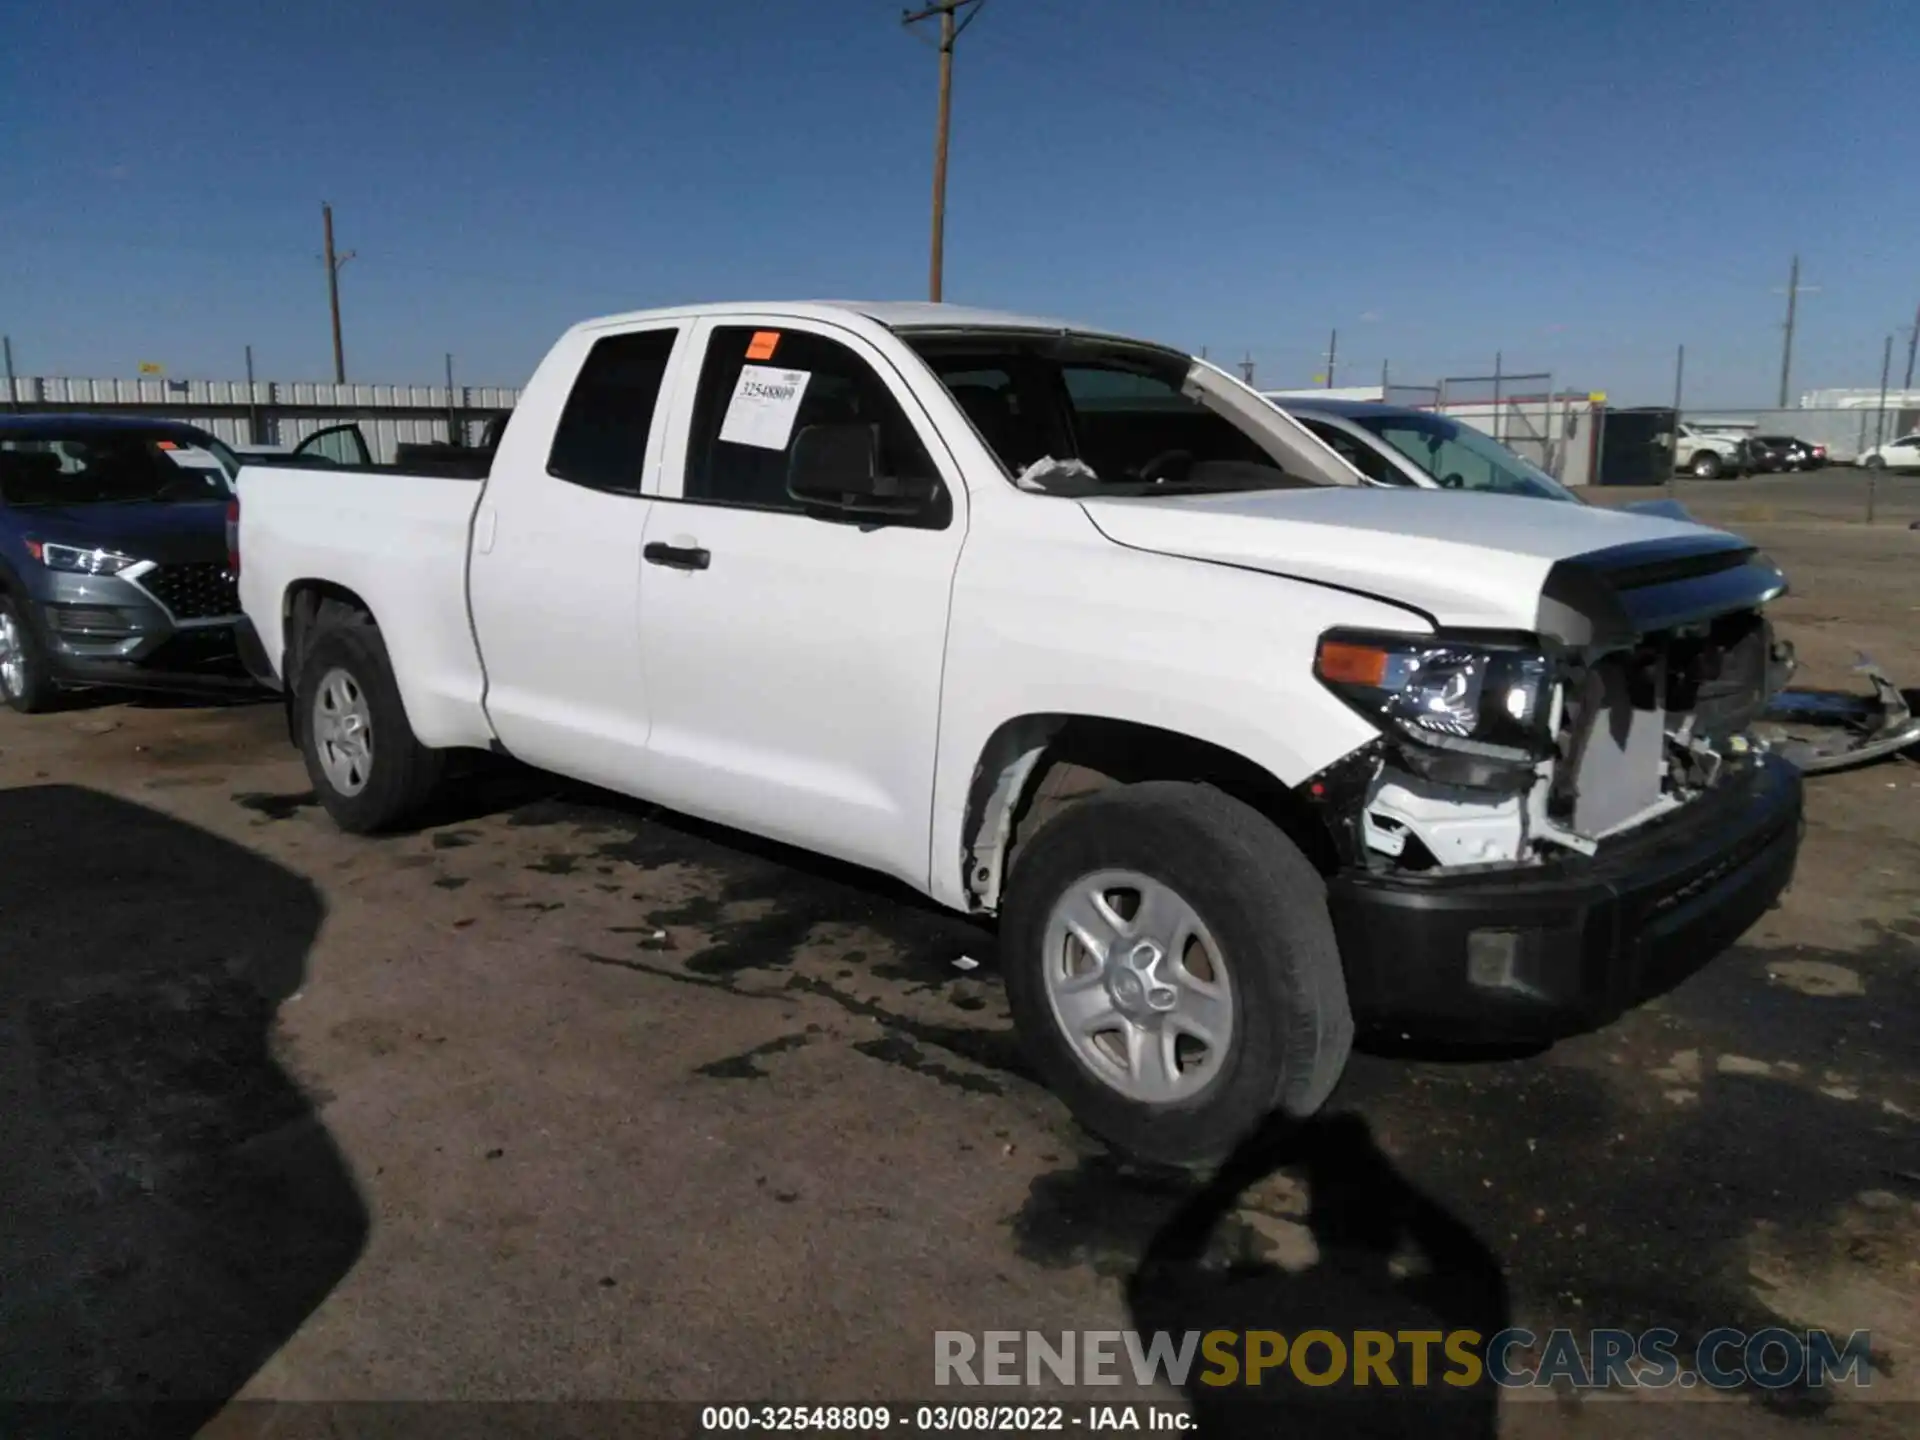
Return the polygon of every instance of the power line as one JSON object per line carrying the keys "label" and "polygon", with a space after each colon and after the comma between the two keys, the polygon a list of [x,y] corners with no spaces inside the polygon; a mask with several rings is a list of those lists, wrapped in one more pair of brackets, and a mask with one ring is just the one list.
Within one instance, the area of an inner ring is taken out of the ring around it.
{"label": "power line", "polygon": [[[939,85],[934,160],[929,275],[929,299],[935,303],[942,301],[943,283],[945,199],[950,129],[953,51],[958,37],[976,18],[985,0],[939,0],[919,12],[902,13],[902,25],[909,27],[936,16],[940,21],[939,56]],[[960,11],[973,7],[963,20],[957,19]]]}

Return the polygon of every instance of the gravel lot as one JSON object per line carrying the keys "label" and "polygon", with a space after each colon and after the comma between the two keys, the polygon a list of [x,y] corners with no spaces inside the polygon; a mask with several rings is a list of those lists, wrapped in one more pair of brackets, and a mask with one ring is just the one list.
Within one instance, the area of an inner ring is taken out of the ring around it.
{"label": "gravel lot", "polygon": [[[1011,1040],[989,933],[865,876],[609,796],[503,768],[475,776],[420,833],[372,842],[339,835],[315,806],[275,705],[204,708],[96,697],[43,717],[0,716],[0,1274],[0,1349],[9,1399],[99,1394],[186,1399],[185,1434],[231,1399],[897,1399],[930,1394],[934,1330],[1208,1328],[1208,1270],[1172,1291],[1140,1278],[1147,1245],[1196,1220],[1191,1190],[1113,1166],[1028,1077]],[[1807,848],[1787,903],[1702,974],[1608,1030],[1527,1058],[1358,1056],[1334,1104],[1363,1118],[1385,1163],[1343,1176],[1337,1156],[1313,1183],[1416,1191],[1464,1227],[1417,1306],[1451,1324],[1868,1327],[1884,1364],[1869,1397],[1920,1400],[1920,765],[1896,762],[1813,782]],[[1920,685],[1920,479],[1883,482],[1878,526],[1859,525],[1864,476],[1828,474],[1678,487],[1698,514],[1750,534],[1789,569],[1796,589],[1776,610],[1813,683],[1847,686],[1854,647]],[[1405,1324],[1383,1275],[1357,1285],[1296,1167],[1221,1196],[1217,1228],[1240,1246],[1260,1319],[1278,1329]],[[1913,1434],[1912,1406],[1588,1401],[1508,1398],[1505,1434],[1804,1434],[1809,1418],[1851,1434]],[[214,1432],[253,1433],[235,1411]]]}

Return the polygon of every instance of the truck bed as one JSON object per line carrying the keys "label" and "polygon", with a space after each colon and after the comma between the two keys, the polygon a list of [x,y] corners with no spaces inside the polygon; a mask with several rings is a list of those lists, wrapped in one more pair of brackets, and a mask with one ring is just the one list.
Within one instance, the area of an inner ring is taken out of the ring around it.
{"label": "truck bed", "polygon": [[295,596],[310,589],[357,599],[377,620],[417,736],[429,747],[485,746],[492,737],[482,709],[485,679],[468,612],[466,577],[474,514],[483,493],[482,477],[420,469],[247,465],[239,475],[240,598],[276,674],[287,685],[286,622]]}

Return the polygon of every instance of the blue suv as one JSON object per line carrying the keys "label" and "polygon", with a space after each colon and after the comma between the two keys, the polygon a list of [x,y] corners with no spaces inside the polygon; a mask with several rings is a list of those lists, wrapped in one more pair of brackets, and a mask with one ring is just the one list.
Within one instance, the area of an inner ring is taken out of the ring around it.
{"label": "blue suv", "polygon": [[51,414],[0,414],[0,701],[21,712],[45,709],[62,687],[106,685],[176,690],[243,691],[251,686],[237,655],[235,626],[241,616],[227,525],[239,460],[224,442],[195,426],[167,420]]}

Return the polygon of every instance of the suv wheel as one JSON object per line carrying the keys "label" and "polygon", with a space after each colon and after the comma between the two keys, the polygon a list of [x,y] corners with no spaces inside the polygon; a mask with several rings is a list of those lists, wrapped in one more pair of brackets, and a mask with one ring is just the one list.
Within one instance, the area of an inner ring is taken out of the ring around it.
{"label": "suv wheel", "polygon": [[1171,1166],[1203,1165],[1219,1160],[1275,1110],[1306,1116],[1322,1106],[1343,1072],[1354,1028],[1321,877],[1285,834],[1252,808],[1208,786],[1152,781],[1105,791],[1070,806],[1042,826],[1016,859],[1001,916],[1002,967],[1015,1024],[1036,1069],[1087,1128],[1133,1158]]}
{"label": "suv wheel", "polygon": [[0,701],[20,713],[35,713],[48,709],[56,693],[46,661],[20,603],[11,596],[0,596]]}
{"label": "suv wheel", "polygon": [[1724,471],[1725,466],[1721,456],[1712,451],[1702,450],[1694,456],[1689,467],[1692,475],[1699,479],[1711,480],[1719,478]]}

